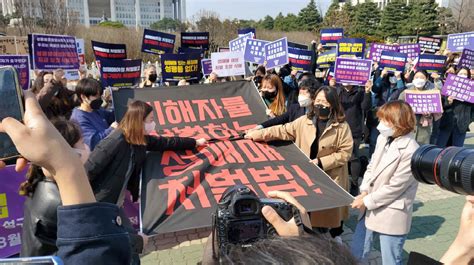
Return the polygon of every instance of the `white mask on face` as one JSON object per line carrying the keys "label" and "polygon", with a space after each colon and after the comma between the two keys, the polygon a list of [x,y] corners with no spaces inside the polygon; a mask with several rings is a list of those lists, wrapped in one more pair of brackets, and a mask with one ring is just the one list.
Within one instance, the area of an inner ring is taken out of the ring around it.
{"label": "white mask on face", "polygon": [[380,121],[378,126],[377,127],[378,131],[379,129],[380,134],[387,138],[390,137],[392,137],[394,134],[394,130],[388,126],[388,125],[381,121]]}
{"label": "white mask on face", "polygon": [[155,130],[156,124],[153,120],[152,122],[146,123],[145,124],[145,131],[147,135],[151,134],[151,132],[153,132]]}
{"label": "white mask on face", "polygon": [[299,95],[298,98],[298,102],[301,108],[302,107],[307,107],[311,105],[312,101],[310,97],[303,95]]}
{"label": "white mask on face", "polygon": [[468,76],[463,74],[458,74],[457,76],[465,78],[468,78]]}
{"label": "white mask on face", "polygon": [[425,86],[426,82],[426,80],[421,78],[415,78],[413,81],[413,85],[417,88],[423,88]]}
{"label": "white mask on face", "polygon": [[389,77],[389,81],[392,85],[393,84],[397,83],[397,77],[393,76]]}

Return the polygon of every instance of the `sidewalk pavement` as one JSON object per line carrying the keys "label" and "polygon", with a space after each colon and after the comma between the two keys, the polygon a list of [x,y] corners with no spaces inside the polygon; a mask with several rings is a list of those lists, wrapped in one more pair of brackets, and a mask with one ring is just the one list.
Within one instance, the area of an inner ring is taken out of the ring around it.
{"label": "sidewalk pavement", "polygon": [[[412,227],[404,246],[404,260],[406,261],[409,252],[415,251],[437,259],[441,258],[457,234],[460,216],[465,200],[464,196],[458,195],[441,189],[435,185],[420,184],[418,190],[414,206]],[[207,239],[202,239],[185,242],[170,249],[152,252],[142,257],[142,265],[195,264],[201,261],[204,245]],[[345,230],[342,236],[343,242],[348,245],[350,244],[357,219],[357,211],[351,211],[351,216],[345,225]],[[375,265],[382,264],[379,248],[375,246],[369,257],[369,265]],[[474,133],[469,133],[464,146],[474,148]],[[474,124],[471,124],[471,132],[474,132]]]}

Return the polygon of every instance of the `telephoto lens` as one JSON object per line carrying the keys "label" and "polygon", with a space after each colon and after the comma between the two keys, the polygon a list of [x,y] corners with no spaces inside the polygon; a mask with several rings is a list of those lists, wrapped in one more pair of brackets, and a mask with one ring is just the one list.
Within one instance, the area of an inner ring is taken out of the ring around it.
{"label": "telephoto lens", "polygon": [[474,195],[474,149],[463,148],[459,147],[450,147],[443,149],[433,145],[422,145],[414,154],[411,161],[411,169],[414,176],[417,181],[428,184],[435,184],[444,189],[455,193],[469,195]]}

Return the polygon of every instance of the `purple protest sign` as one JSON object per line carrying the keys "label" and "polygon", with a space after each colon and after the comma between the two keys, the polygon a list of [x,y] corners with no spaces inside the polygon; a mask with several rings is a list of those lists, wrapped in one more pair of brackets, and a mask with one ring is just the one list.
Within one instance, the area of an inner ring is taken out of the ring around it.
{"label": "purple protest sign", "polygon": [[428,72],[429,74],[434,73],[436,73],[441,74],[444,70],[447,57],[442,55],[425,54],[421,54],[416,64],[416,69],[419,70],[424,70]]}
{"label": "purple protest sign", "polygon": [[8,257],[19,253],[21,248],[21,233],[23,222],[23,209],[25,197],[19,195],[18,191],[20,185],[25,179],[26,170],[20,173],[15,172],[15,166],[9,166],[1,171],[0,176],[0,196],[0,258]]}
{"label": "purple protest sign", "polygon": [[29,68],[29,59],[28,55],[0,55],[0,66],[10,66],[14,67],[17,71],[20,84],[24,90],[28,90],[30,81],[29,76],[30,73]]}
{"label": "purple protest sign", "polygon": [[252,39],[252,33],[248,33],[229,42],[229,47],[230,51],[243,51],[245,48],[247,38],[248,39]]}
{"label": "purple protest sign", "polygon": [[383,50],[381,55],[379,64],[379,68],[382,69],[386,69],[390,72],[393,72],[398,71],[403,72],[405,68],[406,60],[407,62],[407,55],[403,53],[388,51]]}
{"label": "purple protest sign", "polygon": [[460,101],[465,101],[470,103],[474,103],[474,80],[458,76],[453,74],[449,74],[444,84],[442,89],[441,94],[445,96],[451,96]]}
{"label": "purple protest sign", "polygon": [[367,57],[375,62],[379,62],[381,57],[382,51],[389,51],[398,52],[399,50],[399,46],[397,45],[389,45],[385,44],[373,43],[370,48],[369,57]]}
{"label": "purple protest sign", "polygon": [[282,65],[288,64],[289,60],[288,53],[288,47],[287,38],[285,37],[283,38],[266,44],[264,49],[265,51],[265,58],[267,63],[266,64],[267,69],[271,69]]}
{"label": "purple protest sign", "polygon": [[299,49],[290,47],[288,48],[289,58],[289,62],[291,66],[292,70],[296,70],[300,72],[305,71],[311,71],[311,63],[312,59],[313,51]]}
{"label": "purple protest sign", "polygon": [[466,48],[469,49],[474,50],[474,31],[472,32],[461,33],[453,34],[449,34],[447,40],[447,47],[450,51],[455,52],[459,52]]}
{"label": "purple protest sign", "polygon": [[337,57],[335,65],[335,78],[337,83],[346,83],[354,85],[358,85],[363,86],[370,78],[372,61],[370,60],[361,59],[347,58]]}
{"label": "purple protest sign", "polygon": [[267,41],[255,39],[247,39],[246,42],[244,55],[244,59],[246,62],[250,62],[259,64],[263,64],[265,60],[265,45],[270,42]]}
{"label": "purple protest sign", "polygon": [[245,28],[243,29],[239,29],[238,32],[238,36],[241,37],[249,33],[253,34],[252,35],[252,38],[255,39],[256,37],[256,29],[254,28]]}
{"label": "purple protest sign", "polygon": [[464,49],[462,54],[459,60],[458,67],[466,67],[469,69],[473,69],[474,67],[474,50]]}
{"label": "purple protest sign", "polygon": [[202,71],[203,75],[207,76],[211,74],[212,72],[212,60],[210,59],[202,59],[201,62]]}
{"label": "purple protest sign", "polygon": [[420,54],[420,44],[401,44],[399,47],[399,52],[402,53],[407,54],[407,59],[413,60],[417,58]]}
{"label": "purple protest sign", "polygon": [[30,52],[32,59],[32,69],[45,70],[55,70],[59,68],[66,70],[75,70],[79,69],[80,64],[77,50],[75,37],[63,35],[46,35],[32,34],[28,36],[31,42]]}
{"label": "purple protest sign", "polygon": [[405,100],[412,108],[415,114],[434,113],[443,113],[440,91],[438,90],[419,91],[411,90],[406,90],[405,95]]}
{"label": "purple protest sign", "polygon": [[126,215],[129,219],[134,229],[138,231],[140,230],[140,218],[139,211],[140,207],[139,200],[138,201],[134,203],[131,198],[132,198],[131,193],[127,190],[125,196],[124,201],[123,208]]}

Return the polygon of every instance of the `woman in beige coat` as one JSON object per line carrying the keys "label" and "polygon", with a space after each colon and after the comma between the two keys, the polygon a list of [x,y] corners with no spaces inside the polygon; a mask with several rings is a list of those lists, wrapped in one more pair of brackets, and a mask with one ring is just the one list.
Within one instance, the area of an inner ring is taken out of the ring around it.
{"label": "woman in beige coat", "polygon": [[[256,141],[289,140],[294,141],[297,146],[316,164],[321,168],[338,184],[347,191],[349,188],[348,173],[348,169],[347,165],[352,153],[353,145],[352,135],[349,127],[345,120],[344,112],[335,89],[327,86],[322,86],[312,97],[313,103],[311,112],[290,123],[285,124],[248,132],[246,138]],[[330,228],[336,228],[329,231],[333,237],[339,236],[342,232],[342,221],[348,218],[348,207],[339,207],[335,208],[311,213],[311,222],[313,227],[320,228],[324,233]]]}
{"label": "woman in beige coat", "polygon": [[361,194],[353,202],[352,207],[360,210],[361,214],[353,238],[351,249],[354,256],[364,263],[370,251],[374,235],[378,233],[380,240],[380,246],[383,264],[391,264],[395,265],[402,264],[402,258],[403,246],[411,226],[413,204],[418,185],[411,172],[411,158],[419,146],[416,141],[414,134],[416,120],[414,112],[408,104],[402,101],[392,101],[382,106],[378,111],[377,116],[380,122],[377,128],[380,132],[372,159],[366,171],[360,188]]}

